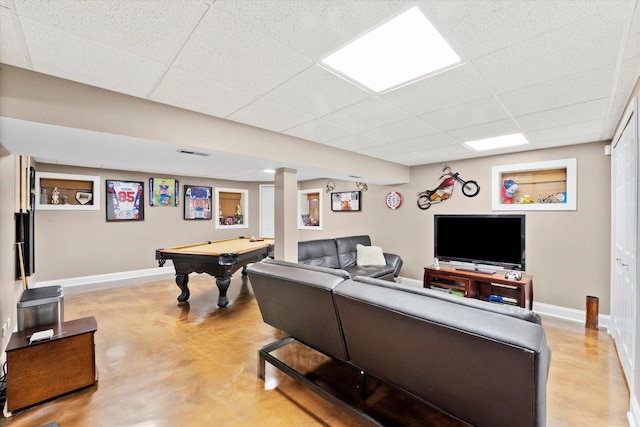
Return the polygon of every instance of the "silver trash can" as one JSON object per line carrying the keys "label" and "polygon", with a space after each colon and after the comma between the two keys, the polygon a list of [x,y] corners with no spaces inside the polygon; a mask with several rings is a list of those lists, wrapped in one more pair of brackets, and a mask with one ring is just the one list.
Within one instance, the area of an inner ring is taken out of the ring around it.
{"label": "silver trash can", "polygon": [[18,332],[29,328],[53,324],[61,324],[64,320],[64,303],[63,290],[61,286],[49,286],[24,290],[20,300],[17,304],[17,316]]}

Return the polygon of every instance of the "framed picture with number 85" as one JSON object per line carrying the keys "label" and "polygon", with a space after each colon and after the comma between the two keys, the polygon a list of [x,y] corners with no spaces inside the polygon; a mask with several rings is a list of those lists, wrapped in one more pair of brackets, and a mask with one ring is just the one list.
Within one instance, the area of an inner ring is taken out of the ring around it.
{"label": "framed picture with number 85", "polygon": [[133,181],[106,180],[106,221],[140,221],[144,219],[144,186],[143,182]]}

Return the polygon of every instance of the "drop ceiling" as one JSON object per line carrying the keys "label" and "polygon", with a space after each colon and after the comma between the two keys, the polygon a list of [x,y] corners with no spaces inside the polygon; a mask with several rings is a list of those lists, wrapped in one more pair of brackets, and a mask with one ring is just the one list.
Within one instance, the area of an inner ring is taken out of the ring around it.
{"label": "drop ceiling", "polygon": [[[2,63],[299,138],[301,144],[319,144],[409,166],[606,140],[610,140],[640,74],[640,3],[635,0],[526,1],[522,0],[428,1],[380,0],[147,0],[122,0],[52,1],[0,0],[0,59]],[[376,94],[318,66],[322,58],[381,23],[416,4],[463,60],[461,65],[388,92]],[[127,165],[109,158],[119,148],[148,152],[155,142],[4,118],[0,122],[0,143],[12,153],[31,155],[44,162],[124,169],[176,174],[210,176],[215,156],[197,158],[176,154],[178,147],[166,147],[170,163],[149,155],[148,164]],[[331,171],[281,163],[227,154],[224,168],[216,168],[216,178],[268,182],[262,167],[299,167],[299,175],[306,179],[326,177]],[[530,145],[478,153],[462,145],[464,141],[522,132]],[[77,157],[78,145],[89,136],[100,147]]]}

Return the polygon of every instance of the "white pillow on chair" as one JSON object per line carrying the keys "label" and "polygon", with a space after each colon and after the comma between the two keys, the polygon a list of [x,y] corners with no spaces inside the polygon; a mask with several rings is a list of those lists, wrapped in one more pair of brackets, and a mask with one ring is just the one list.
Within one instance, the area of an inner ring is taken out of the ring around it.
{"label": "white pillow on chair", "polygon": [[356,247],[357,253],[357,266],[382,266],[386,265],[386,261],[384,257],[382,248],[375,246],[365,246],[358,243]]}

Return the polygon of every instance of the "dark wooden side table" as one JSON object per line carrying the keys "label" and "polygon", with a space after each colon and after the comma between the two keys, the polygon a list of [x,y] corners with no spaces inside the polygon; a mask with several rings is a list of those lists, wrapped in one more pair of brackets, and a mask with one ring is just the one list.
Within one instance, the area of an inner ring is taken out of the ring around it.
{"label": "dark wooden side table", "polygon": [[[97,372],[95,364],[95,355],[94,334],[98,328],[95,317],[86,317],[80,319],[28,329],[13,333],[6,349],[7,359],[7,411],[13,412],[79,389],[93,385],[97,382]],[[29,337],[35,332],[52,328],[53,332],[52,339],[29,344]]]}

